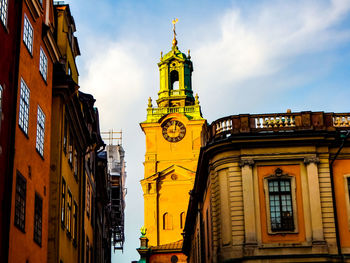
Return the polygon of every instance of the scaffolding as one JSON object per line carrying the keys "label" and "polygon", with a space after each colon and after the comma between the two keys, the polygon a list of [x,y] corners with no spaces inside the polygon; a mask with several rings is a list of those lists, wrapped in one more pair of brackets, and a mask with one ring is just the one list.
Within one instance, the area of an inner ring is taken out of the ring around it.
{"label": "scaffolding", "polygon": [[126,189],[125,185],[126,177],[126,167],[124,158],[125,154],[124,150],[122,146],[122,131],[115,131],[111,130],[108,132],[101,132],[103,140],[108,141],[106,148],[108,164],[108,168],[110,191],[109,190],[110,204],[111,225],[112,239],[112,243],[114,248],[114,252],[117,250],[123,250],[124,240],[125,242],[124,229],[124,217],[125,203]]}

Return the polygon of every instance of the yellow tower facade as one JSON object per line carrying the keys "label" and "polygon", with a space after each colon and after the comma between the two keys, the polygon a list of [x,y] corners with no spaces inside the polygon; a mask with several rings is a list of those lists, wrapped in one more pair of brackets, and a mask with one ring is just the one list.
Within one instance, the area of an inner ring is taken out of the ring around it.
{"label": "yellow tower facade", "polygon": [[144,195],[144,223],[147,230],[147,237],[149,241],[149,247],[181,242],[183,229],[190,195],[188,194],[193,187],[201,142],[201,134],[205,121],[202,116],[198,96],[193,96],[191,77],[193,69],[190,54],[186,55],[178,49],[174,27],[174,38],[171,51],[164,55],[162,54],[158,65],[160,73],[160,89],[158,93],[157,107],[153,107],[151,98],[149,98],[146,121],[140,124],[146,138],[146,149],[144,167],[144,178],[141,182]]}

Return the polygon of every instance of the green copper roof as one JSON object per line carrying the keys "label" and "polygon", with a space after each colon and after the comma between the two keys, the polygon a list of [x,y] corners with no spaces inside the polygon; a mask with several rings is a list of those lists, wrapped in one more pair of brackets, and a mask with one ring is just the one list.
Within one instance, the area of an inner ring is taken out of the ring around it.
{"label": "green copper roof", "polygon": [[176,58],[174,59],[179,59],[181,61],[190,60],[190,56],[189,58],[183,53],[179,50],[177,46],[173,46],[171,51],[170,51],[166,54],[163,56],[161,56],[161,59],[159,63],[158,64],[159,66],[164,63],[168,62],[170,60]]}

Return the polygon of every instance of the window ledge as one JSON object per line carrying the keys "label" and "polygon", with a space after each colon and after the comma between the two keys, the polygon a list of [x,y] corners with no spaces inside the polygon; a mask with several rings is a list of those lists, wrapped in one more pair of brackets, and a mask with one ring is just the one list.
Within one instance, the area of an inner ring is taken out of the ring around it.
{"label": "window ledge", "polygon": [[42,243],[40,243],[34,239],[34,243],[35,243],[40,247],[42,247]]}
{"label": "window ledge", "polygon": [[[44,76],[43,75],[40,71],[39,69],[39,74],[40,74],[42,79],[47,87],[48,83]],[[47,76],[46,77],[47,79]]]}
{"label": "window ledge", "polygon": [[[18,124],[19,129],[21,130],[27,139],[29,139],[29,136],[28,135],[20,125]],[[28,128],[29,128],[29,127],[28,126]]]}
{"label": "window ledge", "polygon": [[14,225],[15,225],[17,229],[21,231],[21,232],[25,234],[26,232],[24,228],[23,229],[15,223]]}
{"label": "window ledge", "polygon": [[41,156],[41,154],[36,147],[36,151],[43,161],[45,160],[43,156],[42,154]]}
{"label": "window ledge", "polygon": [[299,234],[299,232],[297,231],[280,231],[272,232],[272,231],[270,232],[269,230],[268,235],[281,235],[283,236],[291,234]]}
{"label": "window ledge", "polygon": [[261,244],[259,247],[259,249],[266,249],[287,248],[310,248],[312,247],[312,243],[310,242],[301,242],[299,243],[275,243]]}

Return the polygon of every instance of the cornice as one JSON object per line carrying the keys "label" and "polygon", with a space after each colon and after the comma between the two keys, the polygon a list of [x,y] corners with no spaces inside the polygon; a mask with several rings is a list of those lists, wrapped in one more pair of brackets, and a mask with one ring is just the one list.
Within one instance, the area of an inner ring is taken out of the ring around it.
{"label": "cornice", "polygon": [[38,19],[41,14],[43,14],[43,10],[42,6],[39,2],[38,0],[25,0],[25,2],[29,10],[31,15],[35,21]]}

